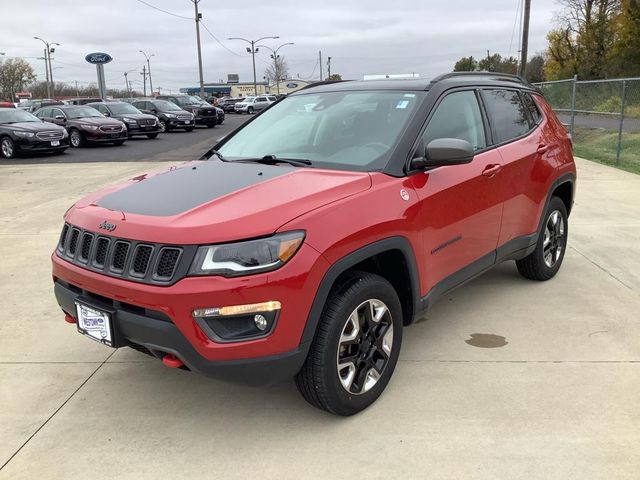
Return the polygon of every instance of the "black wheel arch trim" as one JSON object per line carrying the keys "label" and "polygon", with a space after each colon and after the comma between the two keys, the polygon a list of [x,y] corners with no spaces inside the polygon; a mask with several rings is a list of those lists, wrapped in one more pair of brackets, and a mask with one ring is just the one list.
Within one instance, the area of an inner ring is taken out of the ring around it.
{"label": "black wheel arch trim", "polygon": [[323,277],[317,290],[300,340],[301,349],[307,350],[315,336],[316,328],[330,292],[337,279],[352,267],[379,254],[395,250],[400,251],[406,262],[411,285],[411,294],[414,314],[420,310],[420,293],[418,269],[415,254],[407,238],[402,236],[393,236],[366,245],[344,256],[330,266]]}

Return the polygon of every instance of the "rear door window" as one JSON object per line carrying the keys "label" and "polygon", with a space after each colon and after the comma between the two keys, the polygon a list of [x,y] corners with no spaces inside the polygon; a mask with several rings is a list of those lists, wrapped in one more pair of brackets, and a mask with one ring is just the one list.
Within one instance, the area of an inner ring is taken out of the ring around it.
{"label": "rear door window", "polygon": [[542,116],[534,100],[531,95],[527,92],[523,92],[522,95],[524,103],[528,110],[532,121],[534,125],[538,124],[541,120]]}
{"label": "rear door window", "polygon": [[492,126],[496,143],[503,143],[509,141],[526,134],[530,129],[526,106],[521,101],[517,91],[497,89],[495,90],[483,90],[483,97],[485,100],[485,104]]}
{"label": "rear door window", "polygon": [[425,147],[434,139],[445,138],[454,138],[468,141],[476,151],[487,147],[484,125],[478,101],[474,91],[460,91],[449,94],[440,102],[431,118],[423,135],[423,140]]}

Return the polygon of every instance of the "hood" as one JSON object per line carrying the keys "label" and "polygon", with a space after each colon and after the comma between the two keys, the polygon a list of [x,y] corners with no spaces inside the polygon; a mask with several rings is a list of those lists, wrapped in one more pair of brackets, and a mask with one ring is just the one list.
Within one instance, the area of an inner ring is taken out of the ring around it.
{"label": "hood", "polygon": [[36,132],[62,130],[64,130],[64,128],[55,124],[42,122],[16,122],[18,123],[6,124],[2,124],[3,127],[21,131]]}
{"label": "hood", "polygon": [[70,119],[69,122],[78,122],[89,125],[104,126],[121,126],[122,122],[116,119],[105,117],[86,117],[84,118],[78,118]]}
{"label": "hood", "polygon": [[216,161],[196,161],[155,175],[141,175],[124,184],[109,188],[80,200],[68,213],[66,218],[68,222],[93,231],[105,220],[117,226],[112,235],[125,238],[175,244],[196,244],[224,242],[268,235],[293,219],[310,211],[370,188],[371,180],[368,173],[313,169],[288,166]]}

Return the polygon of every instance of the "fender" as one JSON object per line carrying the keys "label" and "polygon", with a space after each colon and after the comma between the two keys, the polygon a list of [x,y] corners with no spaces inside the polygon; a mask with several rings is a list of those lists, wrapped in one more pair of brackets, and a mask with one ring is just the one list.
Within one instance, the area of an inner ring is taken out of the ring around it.
{"label": "fender", "polygon": [[332,287],[339,276],[355,265],[376,255],[391,250],[399,250],[403,255],[408,267],[408,272],[411,284],[413,309],[414,315],[421,310],[418,269],[414,252],[408,240],[401,236],[394,236],[374,242],[358,249],[346,255],[329,267],[320,283],[309,312],[300,342],[301,349],[307,350],[313,340],[320,317]]}

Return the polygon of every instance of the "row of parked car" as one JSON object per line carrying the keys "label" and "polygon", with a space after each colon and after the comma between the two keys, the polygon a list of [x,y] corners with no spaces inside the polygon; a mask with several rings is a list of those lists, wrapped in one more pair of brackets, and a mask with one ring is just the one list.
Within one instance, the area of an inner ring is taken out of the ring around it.
{"label": "row of parked car", "polygon": [[211,128],[224,122],[225,114],[221,108],[214,107],[193,96],[181,95],[151,98],[143,98],[103,101],[99,99],[73,99],[74,103],[67,103],[55,101],[41,103],[39,108],[32,113],[25,109],[15,108],[0,108],[0,155],[5,158],[11,158],[22,153],[61,153],[69,147],[81,147],[90,143],[105,143],[121,145],[129,138],[135,136],[145,136],[153,140],[161,133],[173,130],[183,130],[190,133],[198,124]]}

